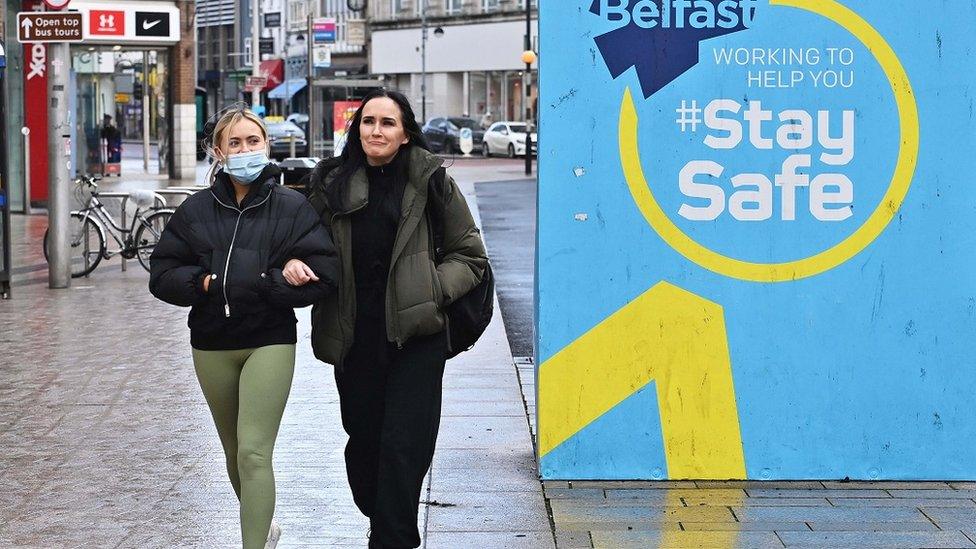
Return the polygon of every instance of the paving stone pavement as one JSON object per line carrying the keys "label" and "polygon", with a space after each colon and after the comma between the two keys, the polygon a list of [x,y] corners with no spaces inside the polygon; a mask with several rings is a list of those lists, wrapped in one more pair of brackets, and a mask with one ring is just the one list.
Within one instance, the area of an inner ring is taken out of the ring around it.
{"label": "paving stone pavement", "polygon": [[[545,482],[559,548],[692,547],[974,547],[976,518],[974,483],[916,482],[854,483],[832,482],[622,482]],[[533,247],[519,246],[516,242],[534,242],[533,224],[524,220],[535,216],[535,187],[518,181],[479,183],[478,195],[489,252],[505,261],[495,263],[503,307],[526,318],[506,321],[509,326],[530,325],[532,313],[518,286],[530,283]],[[534,426],[534,369],[531,357],[516,357],[516,361]]]}
{"label": "paving stone pavement", "polygon": [[703,481],[653,482],[547,481],[544,488],[553,513],[558,548],[694,547],[783,547],[976,548],[976,494],[971,483],[929,482],[707,482]]}
{"label": "paving stone pavement", "polygon": [[[232,547],[239,544],[236,502],[225,476],[216,434],[192,370],[184,310],[159,304],[145,290],[147,275],[135,262],[123,273],[117,258],[101,264],[90,279],[76,280],[71,290],[49,292],[39,244],[47,221],[41,216],[14,216],[14,299],[0,302],[0,540],[0,545],[19,547]],[[806,547],[976,547],[976,482],[765,482],[673,481],[661,482],[547,481],[541,494],[529,430],[535,431],[534,365],[530,357],[512,358],[499,316],[477,348],[448,364],[441,434],[419,514],[427,548],[553,548],[559,548]],[[274,456],[279,490],[277,515],[285,530],[280,547],[365,547],[366,522],[352,505],[341,458],[344,440],[330,368],[313,360],[307,346],[308,318],[302,313],[296,377]],[[474,201],[472,182],[518,179],[521,168],[518,162],[460,160],[451,168],[476,210],[493,206]],[[511,230],[503,226],[485,229],[490,251],[494,231]]]}
{"label": "paving stone pavement", "polygon": [[[124,273],[117,258],[102,263],[90,278],[74,280],[70,290],[47,290],[41,246],[46,217],[16,215],[13,219],[15,281],[12,300],[0,301],[0,499],[0,547],[231,547],[240,545],[236,500],[226,477],[221,449],[207,408],[193,373],[185,310],[163,304],[148,295],[146,272],[134,261]],[[524,404],[500,314],[477,347],[447,364],[443,418],[435,460],[426,481],[419,516],[426,547],[553,548],[553,537],[536,469]],[[285,531],[279,547],[366,547],[367,522],[354,506],[346,481],[342,453],[346,437],[341,427],[331,368],[313,359],[308,342],[310,328],[307,310],[301,312],[296,374],[274,454],[277,485],[277,517]],[[456,174],[476,211],[471,171],[458,165]]]}

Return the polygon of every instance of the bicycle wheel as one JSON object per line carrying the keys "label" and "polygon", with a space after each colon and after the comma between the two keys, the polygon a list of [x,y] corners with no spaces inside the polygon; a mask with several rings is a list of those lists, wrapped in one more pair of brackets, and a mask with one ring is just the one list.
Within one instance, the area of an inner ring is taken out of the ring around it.
{"label": "bicycle wheel", "polygon": [[150,269],[150,257],[166,225],[173,214],[174,210],[168,209],[163,210],[158,210],[151,214],[141,219],[139,226],[136,230],[134,240],[137,250],[137,256],[140,263],[148,272]]}
{"label": "bicycle wheel", "polygon": [[[69,245],[69,258],[71,266],[71,278],[79,278],[88,275],[94,270],[104,256],[106,249],[106,240],[103,229],[93,218],[85,216],[79,213],[71,213],[68,225]],[[46,229],[43,244],[44,258],[49,262],[48,247],[48,232]]]}

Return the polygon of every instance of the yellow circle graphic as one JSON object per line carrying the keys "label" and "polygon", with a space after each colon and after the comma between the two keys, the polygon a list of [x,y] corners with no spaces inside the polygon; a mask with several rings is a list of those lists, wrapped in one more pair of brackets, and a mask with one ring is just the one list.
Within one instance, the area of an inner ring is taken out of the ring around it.
{"label": "yellow circle graphic", "polygon": [[770,0],[770,4],[799,8],[821,15],[839,24],[861,41],[878,61],[891,85],[899,115],[900,143],[897,163],[888,189],[877,208],[857,230],[845,239],[827,250],[800,260],[778,263],[758,263],[739,260],[718,253],[702,245],[683,232],[665,213],[651,192],[643,173],[637,141],[638,117],[630,89],[625,90],[621,106],[618,135],[622,168],[633,199],[648,222],[671,247],[693,262],[707,269],[732,278],[758,282],[780,282],[800,279],[820,274],[842,264],[862,251],[880,235],[899,210],[911,185],[917,163],[920,131],[916,101],[908,76],[896,54],[880,33],[853,11],[834,0]]}

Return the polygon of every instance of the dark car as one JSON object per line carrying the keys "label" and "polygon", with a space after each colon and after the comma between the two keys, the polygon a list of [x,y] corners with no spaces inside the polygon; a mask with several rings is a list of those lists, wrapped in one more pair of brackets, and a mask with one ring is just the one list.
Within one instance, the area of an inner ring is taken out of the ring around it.
{"label": "dark car", "polygon": [[433,118],[424,125],[422,131],[434,151],[450,153],[460,152],[460,133],[462,128],[467,128],[472,131],[473,147],[473,152],[481,151],[484,135],[484,131],[476,121],[470,118],[458,117],[445,117],[443,118]]}
{"label": "dark car", "polygon": [[298,158],[307,156],[308,148],[304,133],[300,127],[293,123],[285,121],[286,122],[275,122],[267,124],[268,135],[271,151],[271,157],[278,160],[291,157],[291,143],[294,139],[295,154]]}

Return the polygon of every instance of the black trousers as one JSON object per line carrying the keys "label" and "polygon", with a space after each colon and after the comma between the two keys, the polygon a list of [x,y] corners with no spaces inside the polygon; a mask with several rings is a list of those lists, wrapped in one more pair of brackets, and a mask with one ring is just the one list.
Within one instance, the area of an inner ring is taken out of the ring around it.
{"label": "black trousers", "polygon": [[356,506],[370,519],[370,547],[414,548],[420,545],[420,535],[417,526],[419,500],[423,481],[432,461],[440,421],[443,375],[447,347],[445,333],[411,339],[401,349],[372,337],[358,338],[344,364],[343,372],[336,373],[343,427],[349,436],[345,451],[347,473]]}

